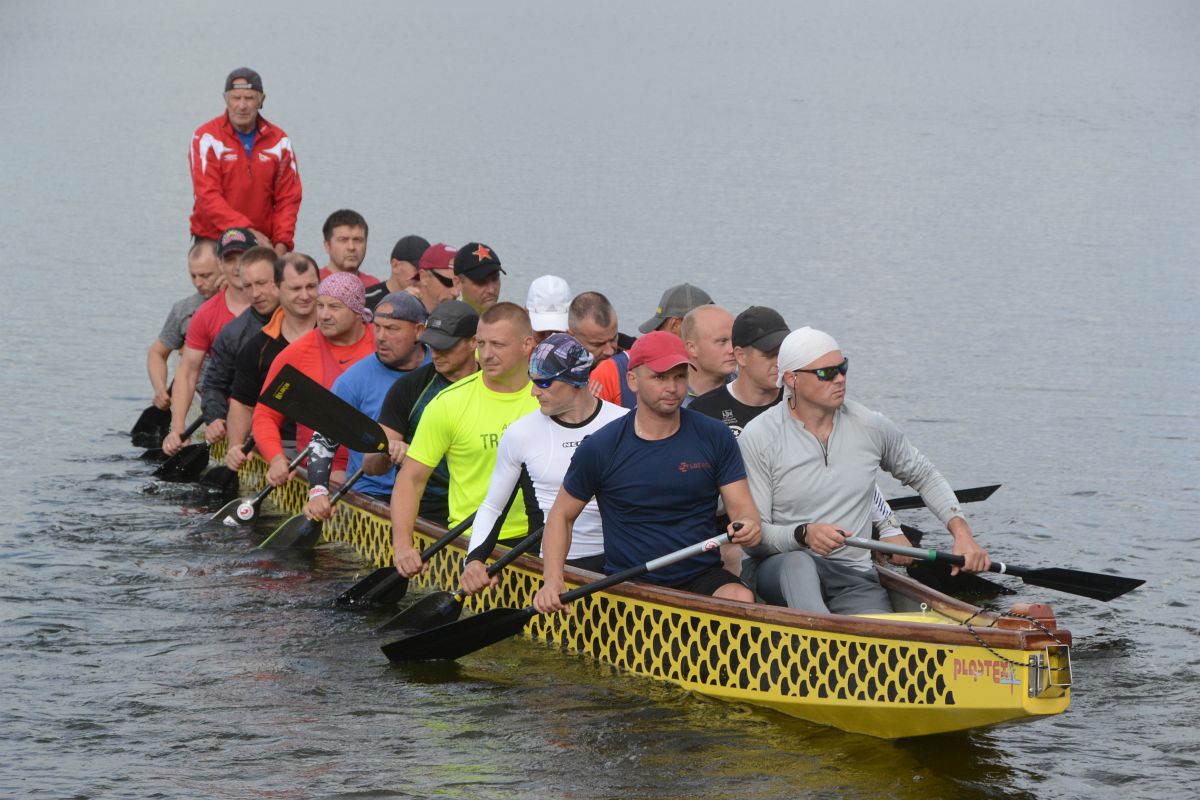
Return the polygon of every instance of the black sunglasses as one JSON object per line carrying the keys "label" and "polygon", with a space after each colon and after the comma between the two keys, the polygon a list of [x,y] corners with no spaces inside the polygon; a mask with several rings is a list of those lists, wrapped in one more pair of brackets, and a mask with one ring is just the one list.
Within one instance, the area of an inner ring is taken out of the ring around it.
{"label": "black sunglasses", "polygon": [[445,277],[433,270],[426,270],[445,287],[450,289],[453,285],[453,279]]}
{"label": "black sunglasses", "polygon": [[558,380],[571,371],[572,367],[569,367],[549,377],[541,378],[530,375],[530,379],[533,384],[539,388],[544,389],[548,389],[555,380]]}
{"label": "black sunglasses", "polygon": [[832,366],[810,369],[796,369],[791,371],[795,373],[812,373],[819,381],[826,382],[832,381],[839,375],[846,375],[848,371],[848,358],[845,358],[840,364]]}

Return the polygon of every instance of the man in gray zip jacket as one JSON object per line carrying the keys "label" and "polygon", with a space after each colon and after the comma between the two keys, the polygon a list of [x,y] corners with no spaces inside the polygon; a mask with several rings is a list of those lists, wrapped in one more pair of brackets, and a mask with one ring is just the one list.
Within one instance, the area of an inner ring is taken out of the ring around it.
{"label": "man in gray zip jacket", "polygon": [[[748,475],[751,492],[762,519],[762,541],[748,549],[741,576],[769,603],[813,611],[843,614],[884,613],[892,611],[886,591],[880,585],[869,551],[844,546],[847,536],[871,537],[872,504],[878,469],[884,469],[920,493],[929,508],[946,525],[954,539],[954,552],[965,556],[967,571],[986,571],[990,562],[985,551],[977,544],[948,483],[888,418],[844,397],[848,361],[831,335],[806,327],[790,333],[780,347],[777,382],[785,388],[785,400],[749,422],[738,439]],[[901,533],[891,540],[906,546],[910,544]],[[910,559],[893,559],[893,563],[907,563]]]}

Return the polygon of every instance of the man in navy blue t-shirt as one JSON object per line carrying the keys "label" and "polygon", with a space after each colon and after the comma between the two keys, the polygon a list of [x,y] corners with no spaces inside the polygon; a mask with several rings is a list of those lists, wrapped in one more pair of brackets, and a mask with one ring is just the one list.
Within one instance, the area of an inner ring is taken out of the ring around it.
{"label": "man in navy blue t-shirt", "polygon": [[[592,497],[596,497],[603,525],[607,574],[611,574],[657,558],[709,538],[720,496],[732,521],[729,529],[735,543],[752,546],[760,540],[760,519],[749,490],[745,469],[734,437],[724,424],[680,407],[688,392],[688,356],[679,337],[667,332],[655,332],[639,338],[629,353],[629,384],[639,398],[636,410],[594,432],[578,447],[546,523],[544,538],[544,585],[535,598],[534,607],[543,614],[563,608],[558,596],[564,591],[563,569],[570,542],[571,526]],[[718,551],[714,550],[646,574],[647,581],[722,598],[753,602],[753,593],[733,574],[723,569]]]}

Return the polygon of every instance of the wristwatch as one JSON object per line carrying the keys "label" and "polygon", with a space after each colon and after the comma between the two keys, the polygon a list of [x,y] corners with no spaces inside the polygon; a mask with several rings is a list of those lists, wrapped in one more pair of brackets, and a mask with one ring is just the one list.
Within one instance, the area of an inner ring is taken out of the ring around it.
{"label": "wristwatch", "polygon": [[806,538],[808,523],[801,523],[795,527],[793,536],[798,545],[802,548],[807,548],[808,546]]}

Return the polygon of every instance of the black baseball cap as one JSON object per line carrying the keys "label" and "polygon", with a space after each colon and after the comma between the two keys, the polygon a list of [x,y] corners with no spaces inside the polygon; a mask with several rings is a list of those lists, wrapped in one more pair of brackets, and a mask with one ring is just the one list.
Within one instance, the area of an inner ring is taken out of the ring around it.
{"label": "black baseball cap", "polygon": [[446,350],[451,348],[463,339],[475,335],[479,320],[479,314],[468,304],[457,300],[447,300],[436,306],[425,321],[425,329],[419,338],[421,342],[435,349]]}
{"label": "black baseball cap", "polygon": [[753,306],[738,314],[734,321],[732,331],[732,344],[737,347],[753,347],[765,353],[775,352],[790,332],[786,322],[778,312],[768,307]]}
{"label": "black baseball cap", "polygon": [[254,70],[247,67],[242,67],[233,70],[227,77],[224,91],[230,91],[234,89],[251,89],[259,92],[263,92],[263,86],[261,76]]}
{"label": "black baseball cap", "polygon": [[232,228],[223,232],[218,241],[217,256],[222,260],[227,253],[241,253],[257,245],[257,240],[253,232],[247,228]]}
{"label": "black baseball cap", "polygon": [[407,235],[398,240],[392,250],[390,258],[394,260],[408,262],[414,265],[418,265],[421,257],[430,244],[426,239],[418,235]]}
{"label": "black baseball cap", "polygon": [[458,249],[454,258],[453,267],[455,275],[463,275],[472,280],[478,282],[496,272],[507,274],[502,268],[497,254],[489,247],[478,242],[471,242]]}

